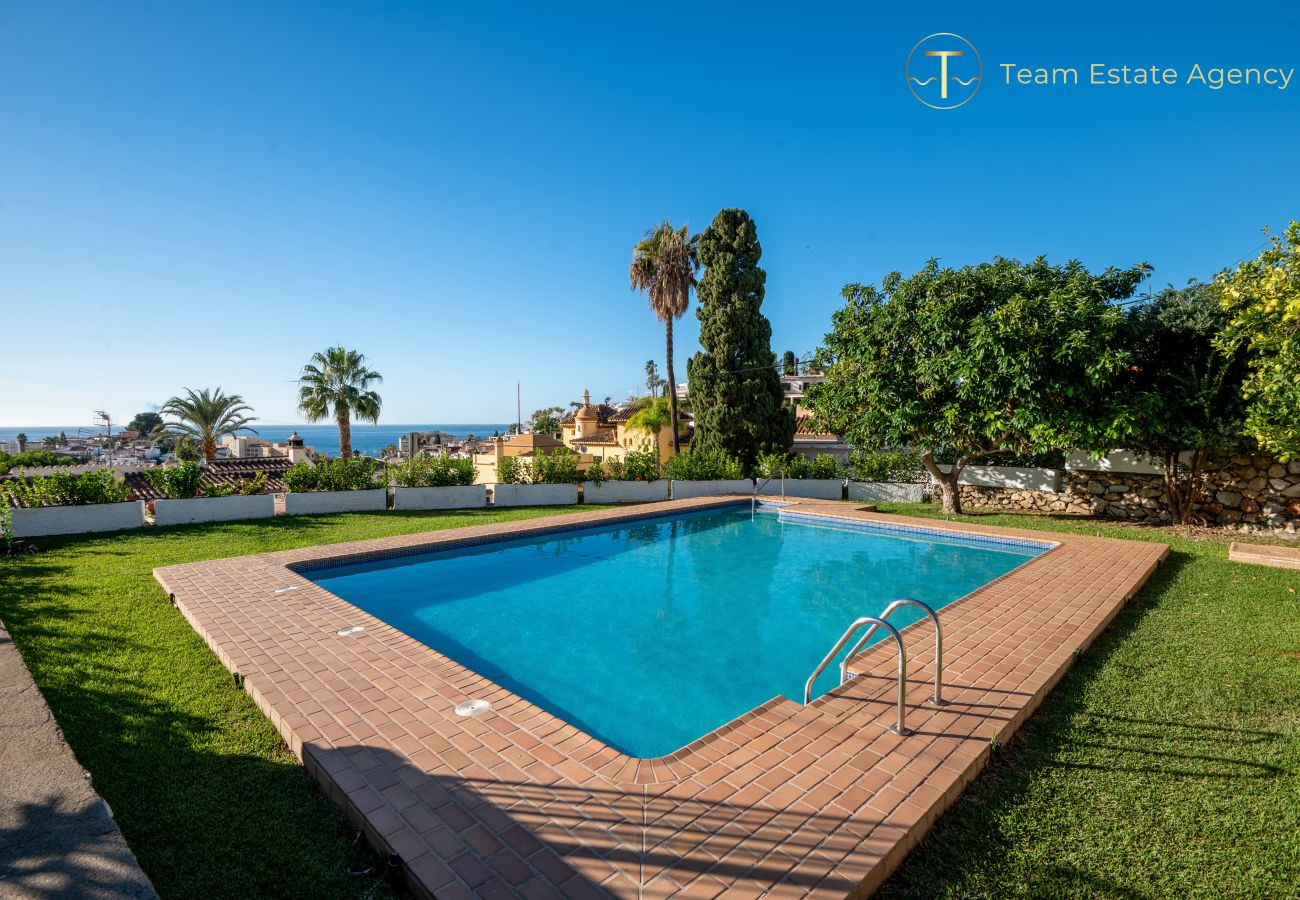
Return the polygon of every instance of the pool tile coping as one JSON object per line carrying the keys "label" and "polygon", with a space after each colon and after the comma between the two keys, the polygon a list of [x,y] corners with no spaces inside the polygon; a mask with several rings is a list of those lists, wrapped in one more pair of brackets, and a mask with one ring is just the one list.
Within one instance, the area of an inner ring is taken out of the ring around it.
{"label": "pool tile coping", "polygon": [[[1052,549],[944,609],[946,678],[952,706],[927,707],[931,633],[920,623],[902,630],[913,665],[907,693],[909,737],[891,734],[894,661],[880,644],[854,658],[856,678],[805,707],[779,696],[670,756],[649,760],[631,759],[315,585],[298,571],[368,558],[394,556],[736,504],[748,496],[665,502],[159,568],[154,574],[195,629],[246,688],[308,770],[376,847],[398,855],[408,885],[416,896],[805,896],[864,896],[876,888],[986,762],[990,738],[1007,739],[1168,553],[1165,545],[935,521],[923,526],[834,501],[786,500],[783,509],[896,528],[1052,544]],[[469,696],[490,700],[493,712],[480,718],[455,718],[449,708]],[[337,630],[358,623],[366,630],[344,639]]]}

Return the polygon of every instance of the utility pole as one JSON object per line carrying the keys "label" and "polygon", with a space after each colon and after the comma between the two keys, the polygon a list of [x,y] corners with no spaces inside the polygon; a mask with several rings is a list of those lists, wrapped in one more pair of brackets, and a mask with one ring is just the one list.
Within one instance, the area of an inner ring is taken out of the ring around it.
{"label": "utility pole", "polygon": [[522,418],[521,395],[521,385],[519,381],[517,381],[517,413],[516,434],[522,434]]}

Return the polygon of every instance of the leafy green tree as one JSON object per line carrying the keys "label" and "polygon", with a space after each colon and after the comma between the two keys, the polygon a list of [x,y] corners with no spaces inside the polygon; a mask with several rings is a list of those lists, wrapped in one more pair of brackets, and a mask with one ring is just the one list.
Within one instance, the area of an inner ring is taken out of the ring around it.
{"label": "leafy green tree", "polygon": [[[667,390],[673,420],[678,415],[673,355],[673,322],[685,312],[700,264],[698,253],[699,236],[690,235],[685,226],[675,230],[666,219],[658,226],[649,230],[641,241],[636,244],[630,269],[631,289],[646,292],[652,309],[665,326]],[[674,432],[674,453],[679,452],[678,435]]]}
{"label": "leafy green tree", "polygon": [[377,423],[383,401],[372,386],[382,383],[382,375],[366,367],[366,356],[339,345],[316,353],[300,372],[298,401],[300,410],[312,424],[331,416],[339,427],[340,456],[345,459],[352,456],[351,437],[351,422],[354,417],[362,421]]}
{"label": "leafy green tree", "polygon": [[1255,259],[1241,263],[1234,271],[1223,271],[1216,280],[1224,306],[1233,316],[1218,344],[1227,352],[1243,346],[1252,352],[1243,391],[1247,404],[1245,431],[1265,449],[1278,455],[1284,462],[1300,457],[1300,221],[1292,221],[1282,235],[1270,235],[1268,247]]}
{"label": "leafy green tree", "polygon": [[143,437],[153,433],[164,424],[162,415],[158,412],[147,411],[137,413],[126,426],[126,430],[134,430]]}
{"label": "leafy green tree", "polygon": [[795,354],[791,349],[784,352],[782,359],[782,373],[786,376],[798,376],[798,360]]}
{"label": "leafy green tree", "polygon": [[653,436],[654,447],[656,462],[660,462],[660,446],[659,435],[664,428],[672,427],[673,419],[669,401],[665,398],[659,397],[652,397],[647,404],[636,411],[628,420],[626,424],[626,429],[643,431]]}
{"label": "leafy green tree", "polygon": [[171,452],[176,459],[183,462],[196,461],[202,457],[202,454],[197,443],[188,435],[183,435],[174,444]]}
{"label": "leafy green tree", "polygon": [[[821,426],[868,450],[911,446],[921,451],[921,463],[941,489],[945,513],[961,513],[958,481],[963,468],[981,458],[1007,452],[1034,452],[1063,447],[1106,449],[1123,445],[1137,416],[1131,397],[1114,389],[1134,356],[1124,345],[1126,316],[1115,302],[1130,297],[1149,269],[1145,265],[1093,274],[1077,261],[1055,266],[1040,258],[1028,264],[998,257],[991,262],[957,269],[939,267],[934,259],[910,278],[890,272],[880,287],[852,283],[842,290],[847,304],[833,315],[833,328],[825,343],[832,359],[824,383],[812,385],[804,398]],[[952,450],[956,461],[948,473],[941,472],[934,454]]]}
{"label": "leafy green tree", "polygon": [[553,406],[535,411],[529,419],[529,428],[531,433],[555,436],[560,433],[560,418],[565,411],[563,407]]}
{"label": "leafy green tree", "polygon": [[759,453],[789,451],[795,428],[794,411],[786,404],[774,354],[770,347],[771,325],[761,311],[765,290],[766,273],[758,264],[762,252],[754,221],[743,209],[723,209],[699,238],[699,259],[705,269],[697,288],[701,351],[688,360],[689,395],[696,420],[692,451],[714,450],[739,459],[746,472],[752,469]]}
{"label": "leafy green tree", "polygon": [[1128,391],[1138,402],[1139,415],[1128,447],[1162,459],[1164,484],[1173,523],[1188,524],[1201,494],[1203,465],[1210,454],[1238,449],[1243,442],[1246,409],[1241,390],[1247,371],[1246,348],[1238,346],[1229,353],[1221,353],[1214,344],[1232,317],[1224,310],[1214,286],[1193,282],[1183,289],[1169,287],[1129,312],[1135,356]]}
{"label": "leafy green tree", "polygon": [[184,395],[171,398],[162,407],[162,413],[174,418],[165,425],[172,433],[193,438],[205,460],[214,460],[221,437],[244,431],[256,433],[248,424],[256,419],[245,414],[253,412],[240,395],[227,395],[218,387],[214,389],[203,389],[197,392],[187,388]]}

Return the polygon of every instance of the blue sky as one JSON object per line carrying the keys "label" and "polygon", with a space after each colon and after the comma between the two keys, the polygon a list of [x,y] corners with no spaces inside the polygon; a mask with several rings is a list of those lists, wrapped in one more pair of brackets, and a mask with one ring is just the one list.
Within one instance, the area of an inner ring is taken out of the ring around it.
{"label": "blue sky", "polygon": [[[1300,66],[1300,13],[1284,4],[1183,6],[1177,16],[1141,5],[927,4],[922,10],[827,4],[638,6],[615,4],[0,3],[0,277],[0,425],[76,423],[103,407],[122,420],[183,388],[219,385],[242,394],[265,421],[295,422],[293,377],[312,351],[339,341],[363,351],[383,374],[386,422],[491,421],[513,418],[516,379],[522,380],[525,411],[582,393],[621,396],[643,383],[644,360],[663,357],[663,331],[626,279],[631,246],[644,229],[665,217],[699,231],[725,205],[749,209],[763,240],[775,350],[809,351],[820,342],[843,284],[916,269],[931,255],[954,266],[1000,256],[1078,258],[1093,267],[1151,261],[1156,285],[1206,276],[1260,247],[1259,227],[1299,217],[1300,78],[1287,88],[1005,86],[999,66],[1132,66]],[[963,34],[982,54],[985,80],[978,96],[957,111],[928,110],[906,91],[902,67],[911,46],[937,30]],[[692,310],[678,325],[679,380],[699,331]]]}

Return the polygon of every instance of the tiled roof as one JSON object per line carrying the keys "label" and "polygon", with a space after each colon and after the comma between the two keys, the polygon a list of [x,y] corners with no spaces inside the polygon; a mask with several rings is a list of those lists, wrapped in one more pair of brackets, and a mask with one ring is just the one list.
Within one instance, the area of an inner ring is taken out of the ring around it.
{"label": "tiled roof", "polygon": [[827,439],[837,439],[838,435],[830,432],[820,431],[815,428],[811,416],[804,416],[797,419],[796,424],[795,433],[796,437]]}
{"label": "tiled roof", "polygon": [[[619,411],[610,419],[611,423],[625,423],[635,414],[650,404],[650,398],[641,398]],[[678,412],[678,421],[689,421],[691,416],[679,407]]]}
{"label": "tiled roof", "polygon": [[574,437],[572,442],[580,444],[604,444],[613,445],[617,443],[614,429],[605,429],[580,437]]}
{"label": "tiled roof", "polygon": [[[608,424],[611,419],[617,412],[615,407],[603,403],[599,404],[592,404],[597,414],[597,420],[600,425]],[[573,409],[559,420],[561,424],[574,424],[578,409]]]}
{"label": "tiled roof", "polygon": [[[288,490],[282,479],[284,474],[293,465],[286,457],[246,457],[213,460],[206,465],[200,484],[224,485],[238,489],[246,482],[264,473],[267,479],[264,493],[281,493]],[[132,490],[131,500],[156,500],[165,497],[139,472],[125,474],[124,479]]]}

